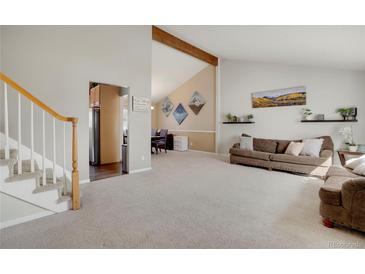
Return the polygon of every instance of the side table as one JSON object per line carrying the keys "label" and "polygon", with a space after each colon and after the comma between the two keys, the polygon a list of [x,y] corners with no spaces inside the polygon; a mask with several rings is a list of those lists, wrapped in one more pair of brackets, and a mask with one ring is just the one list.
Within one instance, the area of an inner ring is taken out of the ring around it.
{"label": "side table", "polygon": [[346,162],[346,155],[359,156],[365,155],[365,153],[363,152],[353,152],[346,150],[338,150],[338,155],[342,166],[345,166]]}

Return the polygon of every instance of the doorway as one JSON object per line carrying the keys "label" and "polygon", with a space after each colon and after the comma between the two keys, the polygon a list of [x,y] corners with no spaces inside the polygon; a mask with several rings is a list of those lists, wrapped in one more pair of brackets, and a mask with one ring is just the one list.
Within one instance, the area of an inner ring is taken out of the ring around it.
{"label": "doorway", "polygon": [[111,177],[123,175],[128,173],[128,122],[129,100],[129,88],[102,83],[94,82],[90,82],[89,86],[89,168],[90,180],[94,181]]}

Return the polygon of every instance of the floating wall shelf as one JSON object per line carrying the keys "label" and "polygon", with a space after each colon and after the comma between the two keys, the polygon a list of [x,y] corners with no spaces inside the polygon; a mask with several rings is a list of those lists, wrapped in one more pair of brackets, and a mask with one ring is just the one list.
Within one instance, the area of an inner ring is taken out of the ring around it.
{"label": "floating wall shelf", "polygon": [[223,122],[223,124],[253,124],[256,122],[250,122],[246,121],[248,122]]}
{"label": "floating wall shelf", "polygon": [[358,120],[302,120],[300,121],[304,123],[319,122],[325,123],[328,122],[358,122]]}

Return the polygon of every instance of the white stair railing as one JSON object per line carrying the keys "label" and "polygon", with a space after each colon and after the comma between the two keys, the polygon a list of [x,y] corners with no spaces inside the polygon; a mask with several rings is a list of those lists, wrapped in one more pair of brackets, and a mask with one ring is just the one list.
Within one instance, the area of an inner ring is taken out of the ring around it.
{"label": "white stair railing", "polygon": [[18,93],[18,175],[21,175],[22,173],[22,158],[21,141],[21,95],[22,94]]}
{"label": "white stair railing", "polygon": [[[18,135],[17,145],[18,151],[18,174],[20,175],[24,172],[22,164],[22,96],[31,101],[30,102],[30,171],[35,172],[34,147],[34,104],[35,104],[42,109],[42,160],[41,164],[42,168],[42,181],[41,183],[44,187],[47,183],[46,172],[46,111],[52,116],[52,129],[53,133],[52,136],[53,158],[52,165],[53,169],[52,180],[53,185],[57,183],[57,157],[56,119],[57,119],[63,122],[63,162],[62,171],[63,179],[66,183],[66,123],[68,122],[72,123],[72,174],[71,179],[72,187],[71,191],[72,195],[72,206],[74,210],[81,208],[80,207],[79,178],[78,167],[77,131],[78,119],[73,117],[64,117],[53,110],[36,98],[5,75],[0,72],[0,80],[4,82],[4,109],[5,159],[10,159],[9,132],[8,94],[8,85],[18,92],[18,117],[17,121]],[[64,194],[67,194],[67,189],[63,188]]]}
{"label": "white stair railing", "polygon": [[45,137],[46,139],[45,130],[45,112],[43,109],[42,114],[42,185],[45,186],[46,184],[46,165],[45,161],[46,153],[46,144]]}
{"label": "white stair railing", "polygon": [[[65,183],[66,181],[66,122],[63,122],[63,179]],[[68,194],[67,193],[67,189],[65,187],[64,189],[64,195]]]}
{"label": "white stair railing", "polygon": [[31,138],[30,142],[31,142],[30,156],[31,166],[31,172],[33,172],[35,171],[34,158],[34,109],[33,102],[31,102],[31,132],[30,134]]}
{"label": "white stair railing", "polygon": [[53,179],[52,177],[53,184],[56,184],[56,121],[54,117],[53,118]]}
{"label": "white stair railing", "polygon": [[9,159],[10,158],[9,143],[9,133],[8,114],[8,94],[7,85],[4,81],[4,120],[5,118],[4,124],[5,130],[4,128],[5,138],[5,149],[4,147],[5,153],[5,159]]}

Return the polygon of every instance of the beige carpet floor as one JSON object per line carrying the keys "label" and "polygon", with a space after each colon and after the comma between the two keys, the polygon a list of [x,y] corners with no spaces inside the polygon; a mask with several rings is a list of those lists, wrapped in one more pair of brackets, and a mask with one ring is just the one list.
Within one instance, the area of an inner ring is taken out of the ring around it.
{"label": "beige carpet floor", "polygon": [[208,154],[192,152],[170,152],[153,156],[153,171],[100,180],[83,186],[82,209],[54,215],[1,230],[0,235],[1,248],[311,248],[356,247],[365,248],[365,234],[340,227],[329,229],[323,226],[318,212],[319,204],[318,191],[322,181],[317,179],[229,164],[221,157]]}

